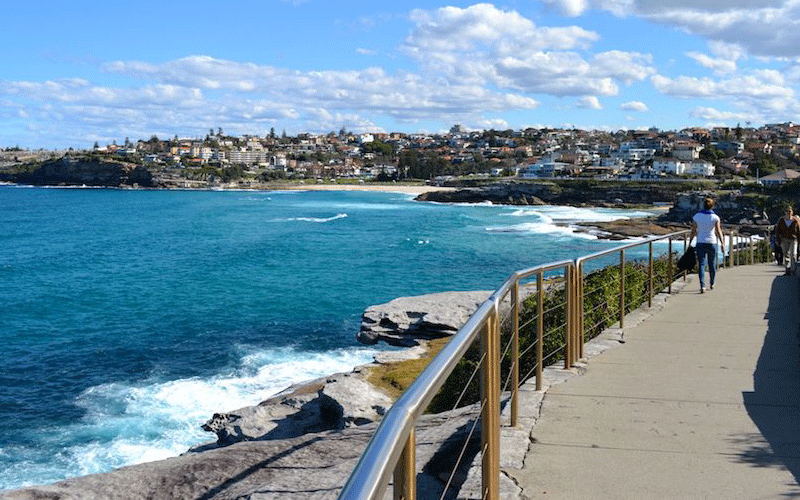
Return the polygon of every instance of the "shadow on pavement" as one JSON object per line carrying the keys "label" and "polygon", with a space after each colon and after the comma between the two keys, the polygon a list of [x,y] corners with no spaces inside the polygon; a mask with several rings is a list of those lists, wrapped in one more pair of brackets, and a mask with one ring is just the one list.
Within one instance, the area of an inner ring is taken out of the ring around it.
{"label": "shadow on pavement", "polygon": [[797,484],[788,484],[787,497],[800,497],[800,354],[798,347],[800,320],[800,297],[797,278],[792,276],[777,276],[772,283],[767,314],[768,327],[753,377],[754,392],[743,392],[743,402],[750,417],[761,432],[750,435],[738,436],[733,440],[742,451],[737,458],[742,462],[750,464],[754,467],[778,467],[788,469],[793,475]]}

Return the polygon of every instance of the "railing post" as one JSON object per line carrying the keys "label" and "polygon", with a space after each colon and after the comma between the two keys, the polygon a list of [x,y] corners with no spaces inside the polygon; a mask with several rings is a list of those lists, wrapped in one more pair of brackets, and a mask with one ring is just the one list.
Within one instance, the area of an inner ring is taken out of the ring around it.
{"label": "railing post", "polygon": [[539,270],[537,274],[537,294],[538,298],[537,307],[537,330],[536,359],[536,390],[539,391],[542,389],[542,380],[543,376],[542,372],[543,356],[543,340],[544,336],[543,319],[543,292],[543,271]]}
{"label": "railing post", "polygon": [[[728,244],[729,254],[728,265],[724,267],[733,267],[734,251],[733,243],[734,239],[733,236],[733,232],[732,230],[729,234],[729,246]],[[725,261],[724,256],[723,254],[723,261]]]}
{"label": "railing post", "polygon": [[577,325],[577,334],[579,341],[579,351],[578,358],[582,360],[585,356],[584,349],[584,300],[583,293],[584,289],[583,276],[583,262],[579,262],[581,263],[575,266],[576,276],[576,283]]}
{"label": "railing post", "polygon": [[668,242],[668,292],[671,296],[672,292],[672,282],[674,278],[673,273],[673,264],[672,241],[672,237],[669,237]]}
{"label": "railing post", "polygon": [[481,428],[482,454],[482,498],[490,500],[499,500],[499,415],[500,411],[499,392],[500,387],[499,374],[499,322],[497,306],[495,303],[494,311],[481,332],[481,352],[483,359],[481,371],[481,393],[482,405]]}
{"label": "railing post", "polygon": [[620,328],[624,328],[624,324],[625,292],[625,251],[623,248],[620,252],[620,295],[619,299],[620,315],[619,320]]}
{"label": "railing post", "polygon": [[572,302],[570,295],[572,288],[570,284],[573,278],[571,268],[567,267],[564,272],[565,280],[565,288],[564,292],[565,302],[564,306],[565,310],[565,321],[564,326],[565,330],[564,335],[565,342],[564,353],[564,368],[568,369],[572,367],[574,363],[574,340],[572,337],[572,331],[571,324],[572,316],[571,312]]}
{"label": "railing post", "polygon": [[570,300],[570,308],[568,309],[570,314],[569,322],[570,326],[570,334],[573,341],[573,363],[576,363],[580,358],[580,354],[582,342],[578,335],[579,330],[577,322],[578,314],[578,302],[577,292],[578,288],[577,281],[577,268],[573,265],[569,267],[570,278],[568,296]]}
{"label": "railing post", "polygon": [[649,244],[649,282],[648,289],[649,287],[648,302],[648,307],[652,307],[652,301],[654,293],[653,286],[654,288],[653,279],[653,244],[652,240]]}
{"label": "railing post", "polygon": [[735,265],[738,266],[742,265],[742,262],[741,257],[742,259],[741,251],[739,247],[741,243],[738,231],[735,234],[735,244],[737,249]]}
{"label": "railing post", "polygon": [[408,439],[402,452],[394,471],[393,500],[416,500],[416,472],[415,449],[415,430],[411,429]]}
{"label": "railing post", "polygon": [[511,293],[512,307],[512,336],[511,357],[512,361],[511,386],[511,418],[510,425],[516,428],[518,420],[519,379],[519,283],[519,279],[515,278]]}
{"label": "railing post", "polygon": [[[684,253],[686,252],[688,244],[687,237],[686,233],[683,236],[683,249]],[[689,271],[685,270],[683,272],[683,279],[684,283],[687,279],[687,276]]]}

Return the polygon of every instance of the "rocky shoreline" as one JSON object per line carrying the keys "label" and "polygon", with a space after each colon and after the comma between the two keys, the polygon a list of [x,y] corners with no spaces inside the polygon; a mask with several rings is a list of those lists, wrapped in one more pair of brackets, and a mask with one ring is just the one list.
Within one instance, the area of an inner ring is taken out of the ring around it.
{"label": "rocky shoreline", "polygon": [[[0,498],[17,500],[91,498],[104,499],[247,498],[275,499],[335,498],[351,473],[381,418],[393,403],[392,398],[366,380],[370,370],[376,366],[425,356],[427,339],[454,334],[491,292],[451,292],[396,299],[386,304],[369,307],[364,314],[361,341],[373,344],[381,340],[408,347],[400,351],[387,351],[376,356],[374,363],[357,367],[349,373],[338,373],[292,386],[256,405],[214,415],[201,427],[217,436],[217,441],[195,447],[178,457],[120,468],[110,472],[77,477],[50,484],[0,492]],[[447,481],[438,476],[442,470],[450,470],[454,454],[446,450],[454,442],[463,444],[466,429],[477,413],[473,406],[433,415],[425,415],[417,428],[417,461],[427,465],[417,480],[429,492],[442,492]],[[464,481],[471,459],[468,455],[457,481]],[[470,448],[472,456],[477,452],[477,441]],[[391,318],[392,325],[380,319]]]}
{"label": "rocky shoreline", "polygon": [[[427,341],[454,334],[491,292],[452,292],[415,297],[402,297],[388,303],[370,307],[364,313],[358,337],[363,344],[374,344],[380,341],[407,349],[378,356],[375,363],[293,386],[257,405],[213,415],[202,427],[217,436],[216,442],[195,447],[179,457],[121,468],[111,472],[74,478],[48,485],[0,492],[0,498],[26,499],[43,498],[61,499],[74,498],[309,498],[334,498],[346,480],[380,419],[392,404],[392,398],[368,382],[367,377],[372,366],[425,355]],[[581,224],[582,229],[603,238],[618,239],[664,234],[688,228],[688,221],[707,193],[694,192],[678,195],[668,212],[653,217]],[[533,190],[544,197],[508,185],[481,191],[480,197],[474,189],[423,193],[417,199],[422,201],[459,202],[512,202],[516,204],[559,204],[545,199],[552,186]],[[442,449],[429,443],[447,441],[448,433],[455,434],[471,418],[465,410],[455,410],[453,415],[430,415],[423,419],[418,435],[439,434],[440,440],[429,440],[417,450],[420,463],[427,459],[443,460]],[[719,212],[727,223],[738,219],[737,227],[751,227],[755,231],[767,228],[768,217],[762,217],[753,206],[727,198],[722,201]],[[663,203],[663,193],[646,195],[638,188],[625,195],[648,204]],[[431,491],[442,488],[442,482],[432,473],[419,479]],[[594,198],[594,206],[642,207],[620,201]],[[622,196],[621,192],[608,192],[607,196]]]}

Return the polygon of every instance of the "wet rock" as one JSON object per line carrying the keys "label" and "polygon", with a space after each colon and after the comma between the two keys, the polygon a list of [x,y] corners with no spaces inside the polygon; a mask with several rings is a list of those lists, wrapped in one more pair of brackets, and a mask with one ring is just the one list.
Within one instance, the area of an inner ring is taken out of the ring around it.
{"label": "wet rock", "polygon": [[[249,441],[236,443],[230,446],[117,469],[108,473],[87,475],[50,484],[0,492],[0,499],[19,500],[137,500],[145,498],[155,500],[182,499],[237,499],[266,500],[335,499],[350,476],[376,428],[375,423],[364,426],[304,435],[287,439]],[[417,443],[416,449],[418,486],[429,498],[441,498],[449,471],[456,469],[456,481],[450,485],[452,491],[457,491],[480,448],[480,427],[473,433],[473,422],[479,412],[478,404],[467,407],[435,415],[423,415],[416,427]],[[467,451],[462,454],[462,445]]]}
{"label": "wet rock", "polygon": [[408,297],[401,297],[384,304],[369,306],[362,315],[362,322],[357,338],[360,342],[370,345],[383,341],[394,346],[408,347],[419,345],[421,341],[454,335],[468,319],[492,293],[485,291],[470,291],[468,292],[447,292]]}
{"label": "wet rock", "polygon": [[218,436],[215,444],[202,446],[197,450],[229,445],[242,441],[284,439],[292,438],[309,433],[343,429],[349,427],[368,424],[379,420],[392,403],[392,399],[364,379],[365,373],[358,369],[350,373],[340,373],[293,386],[255,406],[249,406],[228,412],[215,414],[201,428]]}

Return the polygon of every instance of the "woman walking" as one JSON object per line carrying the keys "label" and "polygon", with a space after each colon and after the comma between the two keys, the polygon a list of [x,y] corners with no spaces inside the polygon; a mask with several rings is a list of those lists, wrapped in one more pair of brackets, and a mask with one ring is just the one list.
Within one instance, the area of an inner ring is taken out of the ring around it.
{"label": "woman walking", "polygon": [[710,288],[714,289],[716,269],[717,247],[718,241],[724,256],[724,240],[721,228],[720,217],[713,212],[715,201],[711,198],[706,198],[703,203],[704,209],[694,215],[690,239],[697,237],[696,250],[698,262],[698,270],[700,285],[700,293],[705,293],[705,265],[709,267]]}
{"label": "woman walking", "polygon": [[779,219],[775,226],[775,232],[776,242],[782,251],[782,263],[786,265],[785,275],[796,274],[797,254],[797,243],[800,238],[800,221],[793,213],[793,208],[789,204],[785,209],[784,216]]}

